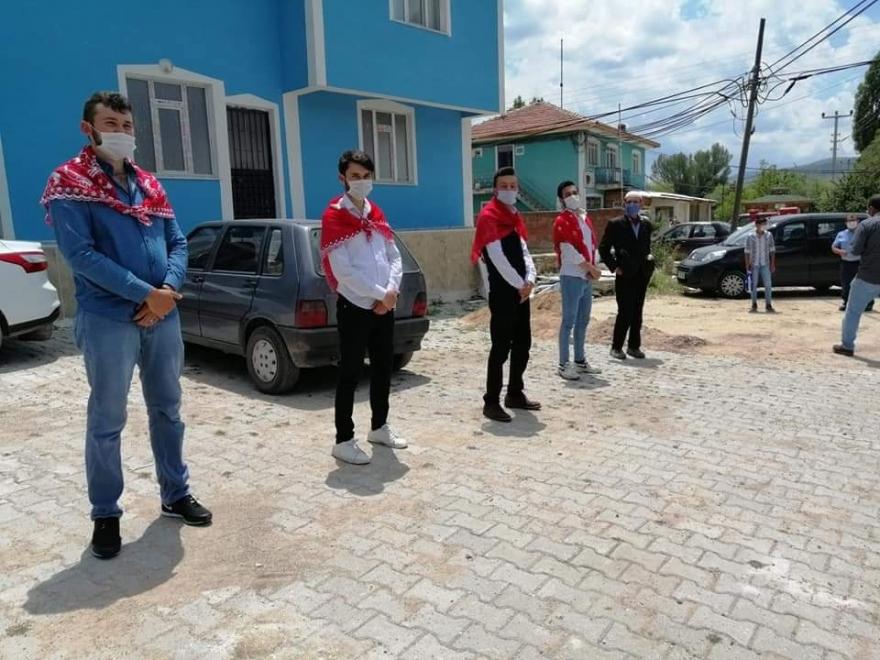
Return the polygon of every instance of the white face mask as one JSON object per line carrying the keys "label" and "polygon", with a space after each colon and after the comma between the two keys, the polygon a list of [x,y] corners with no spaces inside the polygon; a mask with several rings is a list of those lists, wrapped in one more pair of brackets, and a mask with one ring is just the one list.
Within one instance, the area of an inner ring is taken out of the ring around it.
{"label": "white face mask", "polygon": [[372,191],[373,183],[371,179],[358,180],[348,181],[348,192],[350,196],[356,199],[363,200],[367,198]]}
{"label": "white face mask", "polygon": [[847,222],[846,224],[847,228],[851,230],[855,230],[858,226],[858,222]]}
{"label": "white face mask", "polygon": [[514,206],[516,204],[518,193],[518,191],[514,190],[499,190],[496,194],[497,197],[501,202],[510,206]]}
{"label": "white face mask", "polygon": [[580,199],[578,195],[570,195],[563,200],[565,207],[570,210],[576,210],[580,208]]}
{"label": "white face mask", "polygon": [[124,160],[133,161],[136,147],[135,137],[125,133],[117,132],[100,132],[101,144],[97,147],[108,156],[115,160]]}

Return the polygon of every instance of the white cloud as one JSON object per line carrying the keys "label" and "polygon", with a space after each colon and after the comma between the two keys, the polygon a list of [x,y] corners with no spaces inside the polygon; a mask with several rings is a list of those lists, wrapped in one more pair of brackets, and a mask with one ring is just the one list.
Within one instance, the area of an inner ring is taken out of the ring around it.
{"label": "white cloud", "polygon": [[[565,107],[589,115],[615,110],[619,102],[625,107],[714,81],[737,76],[751,69],[760,16],[767,19],[763,61],[773,62],[831,22],[852,5],[826,0],[683,0],[676,5],[668,0],[621,0],[605,3],[580,0],[505,0],[506,95],[509,104],[518,94],[528,100],[535,96],[559,103],[559,39],[565,39]],[[748,161],[755,166],[761,159],[783,166],[801,164],[829,156],[833,123],[822,119],[821,113],[848,112],[865,67],[800,81],[783,100],[761,105]],[[791,66],[789,72],[871,59],[876,54],[880,31],[880,8],[875,7]],[[727,108],[722,108],[679,132],[658,138],[662,145],[654,154],[705,148],[718,140],[738,158],[743,122],[735,122]],[[683,105],[649,115],[624,117],[630,128],[670,115]],[[853,153],[850,139],[841,144],[840,155]],[[841,120],[840,132],[848,137],[851,123]],[[615,116],[605,120],[616,124]],[[785,84],[774,95],[784,92]]]}

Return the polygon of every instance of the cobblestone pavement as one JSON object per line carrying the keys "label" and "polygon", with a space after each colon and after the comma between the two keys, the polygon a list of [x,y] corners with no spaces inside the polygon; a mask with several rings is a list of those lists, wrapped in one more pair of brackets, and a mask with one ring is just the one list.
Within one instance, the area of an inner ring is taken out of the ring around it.
{"label": "cobblestone pavement", "polygon": [[[135,382],[124,451],[127,480],[122,554],[111,562],[99,562],[84,552],[90,532],[81,456],[87,391],[81,361],[72,348],[68,328],[46,344],[7,343],[0,362],[0,658],[288,658],[714,658],[868,659],[880,657],[880,435],[877,430],[880,372],[876,363],[846,360],[817,364],[745,362],[740,359],[654,354],[644,363],[610,364],[604,347],[591,347],[593,362],[604,368],[602,376],[572,384],[555,376],[553,344],[536,344],[528,377],[529,393],[546,404],[539,414],[519,414],[511,425],[488,423],[479,415],[487,337],[450,318],[436,320],[424,349],[394,381],[392,419],[412,448],[396,453],[376,447],[370,467],[344,467],[331,460],[333,370],[310,373],[295,395],[267,398],[251,389],[241,361],[192,348],[184,379],[188,458],[195,492],[216,513],[213,527],[187,528],[160,516],[142,402]],[[361,426],[370,418],[363,387],[355,411]]]}

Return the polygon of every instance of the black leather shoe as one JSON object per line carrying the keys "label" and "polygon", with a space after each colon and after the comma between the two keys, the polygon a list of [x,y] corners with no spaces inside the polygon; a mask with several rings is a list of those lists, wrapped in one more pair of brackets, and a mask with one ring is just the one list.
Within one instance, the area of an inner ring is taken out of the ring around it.
{"label": "black leather shoe", "polygon": [[627,354],[632,357],[638,359],[645,359],[645,353],[640,350],[641,349],[635,348],[627,348]]}
{"label": "black leather shoe", "polygon": [[508,394],[505,398],[504,404],[507,408],[534,411],[540,410],[542,406],[539,402],[532,401],[527,398],[523,392],[518,394],[512,395]]}
{"label": "black leather shoe", "polygon": [[121,551],[121,543],[119,517],[109,517],[107,518],[99,518],[94,520],[94,527],[90,550],[93,555],[100,559],[109,559],[114,557]]}
{"label": "black leather shoe", "polygon": [[198,502],[192,495],[188,495],[169,505],[163,504],[161,510],[163,516],[177,518],[181,518],[185,524],[193,526],[204,526],[212,523],[212,513]]}
{"label": "black leather shoe", "polygon": [[769,314],[775,314],[776,312],[776,310],[771,306],[766,306],[765,311]]}
{"label": "black leather shoe", "polygon": [[626,354],[621,350],[612,348],[610,352],[611,357],[618,360],[626,360],[627,358]]}
{"label": "black leather shoe", "polygon": [[850,357],[854,357],[854,350],[846,348],[842,345],[838,344],[833,346],[833,352],[836,354],[845,356]]}
{"label": "black leather shoe", "polygon": [[483,415],[490,420],[507,423],[512,421],[511,415],[504,410],[498,402],[493,403],[485,402],[483,409]]}

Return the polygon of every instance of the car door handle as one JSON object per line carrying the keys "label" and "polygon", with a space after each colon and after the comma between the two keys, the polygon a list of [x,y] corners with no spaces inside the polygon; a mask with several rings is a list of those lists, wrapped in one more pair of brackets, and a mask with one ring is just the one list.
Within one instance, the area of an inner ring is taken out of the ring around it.
{"label": "car door handle", "polygon": [[248,287],[253,287],[257,286],[258,282],[258,280],[254,278],[249,278],[244,281],[245,286]]}
{"label": "car door handle", "polygon": [[200,275],[192,277],[192,281],[195,283],[203,283],[204,281],[204,276]]}

